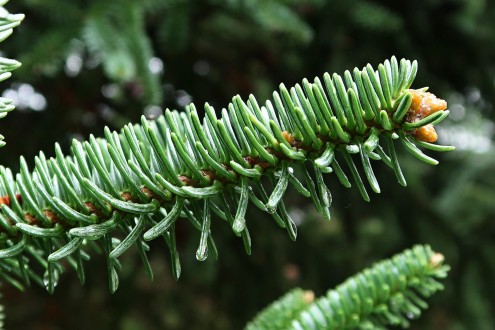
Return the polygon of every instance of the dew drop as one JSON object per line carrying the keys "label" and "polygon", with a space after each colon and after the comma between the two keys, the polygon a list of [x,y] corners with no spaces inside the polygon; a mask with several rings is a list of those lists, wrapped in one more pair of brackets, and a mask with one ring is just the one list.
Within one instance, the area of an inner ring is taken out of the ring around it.
{"label": "dew drop", "polygon": [[43,282],[46,289],[49,293],[53,293],[56,286],[57,286],[59,279],[60,275],[58,270],[52,266],[51,267],[49,266],[47,270],[44,273],[43,278]]}

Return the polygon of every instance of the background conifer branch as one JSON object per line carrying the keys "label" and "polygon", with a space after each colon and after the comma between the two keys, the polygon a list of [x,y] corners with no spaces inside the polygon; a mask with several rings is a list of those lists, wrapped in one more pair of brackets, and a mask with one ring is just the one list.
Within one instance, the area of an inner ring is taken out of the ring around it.
{"label": "background conifer branch", "polygon": [[348,279],[336,288],[328,291],[325,295],[315,300],[313,292],[294,289],[264,309],[246,326],[246,330],[311,329],[382,329],[393,326],[409,327],[411,320],[420,317],[422,309],[426,309],[428,305],[424,299],[428,298],[436,292],[443,289],[443,284],[438,281],[444,279],[450,267],[443,264],[444,258],[442,254],[432,251],[428,245],[417,245],[389,259],[380,262]]}

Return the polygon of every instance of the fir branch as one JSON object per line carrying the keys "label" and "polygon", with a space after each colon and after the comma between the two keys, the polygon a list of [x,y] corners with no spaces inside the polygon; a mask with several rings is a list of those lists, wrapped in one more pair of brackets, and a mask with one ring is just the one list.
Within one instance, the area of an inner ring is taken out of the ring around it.
{"label": "fir branch", "polygon": [[432,251],[429,246],[418,245],[389,259],[382,261],[350,278],[336,288],[327,292],[324,296],[313,301],[314,296],[311,291],[303,291],[299,289],[294,289],[273,303],[258,314],[253,321],[246,326],[246,330],[319,329],[383,329],[389,326],[399,325],[404,328],[409,327],[410,321],[419,317],[422,309],[426,309],[428,305],[424,300],[443,288],[439,280],[445,278],[450,267],[443,264],[444,258],[442,254]]}
{"label": "fir branch", "polygon": [[[65,156],[56,144],[55,157],[47,159],[43,153],[36,157],[34,170],[29,170],[26,161],[21,157],[21,171],[15,175],[7,168],[0,167],[0,196],[4,196],[0,216],[1,237],[0,274],[7,281],[20,287],[32,280],[44,283],[49,291],[53,290],[62,269],[60,262],[65,257],[83,280],[83,259],[88,259],[87,251],[99,246],[107,256],[111,292],[117,289],[119,264],[117,258],[132,245],[137,247],[146,265],[147,241],[163,235],[174,259],[174,276],[180,276],[180,263],[175,243],[175,223],[185,218],[201,233],[196,258],[203,261],[209,254],[216,258],[218,253],[212,235],[211,215],[216,215],[227,221],[236,235],[242,237],[248,254],[252,248],[246,212],[249,202],[271,215],[279,226],[286,229],[292,239],[296,238],[297,228],[288,213],[282,198],[290,184],[306,197],[311,197],[316,208],[325,218],[330,219],[331,191],[326,185],[324,173],[334,172],[344,186],[351,187],[351,179],[365,200],[369,200],[367,182],[374,192],[380,191],[371,163],[375,160],[381,160],[393,169],[399,182],[406,185],[395,151],[395,139],[400,140],[407,151],[426,163],[438,163],[418,149],[433,141],[433,126],[446,117],[446,102],[423,90],[409,90],[416,74],[418,63],[402,59],[399,63],[394,57],[373,69],[370,64],[360,70],[346,71],[344,76],[325,74],[322,81],[317,77],[312,84],[308,81],[289,89],[284,86],[261,106],[252,95],[246,102],[237,95],[219,117],[211,106],[205,105],[206,116],[201,123],[193,103],[183,112],[167,110],[164,115],[153,121],[142,119],[141,125],[126,125],[120,133],[105,130],[105,139],[90,138],[87,142],[73,141],[71,156]],[[24,265],[39,263],[45,271],[43,280]],[[305,179],[305,184],[298,181],[301,174]],[[268,177],[268,182],[260,182],[262,176]],[[441,152],[451,147],[437,147]],[[361,176],[359,167],[363,168],[365,176]],[[427,126],[427,134],[421,130]]]}

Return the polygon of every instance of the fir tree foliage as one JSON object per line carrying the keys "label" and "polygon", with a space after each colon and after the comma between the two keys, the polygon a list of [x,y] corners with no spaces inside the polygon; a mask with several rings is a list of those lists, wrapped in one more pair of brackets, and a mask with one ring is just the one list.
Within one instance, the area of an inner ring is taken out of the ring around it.
{"label": "fir tree foliage", "polygon": [[[85,143],[74,139],[70,156],[64,155],[59,145],[55,146],[55,157],[48,159],[42,151],[35,159],[35,167],[31,171],[23,157],[20,161],[21,171],[14,175],[10,169],[1,167],[0,193],[4,198],[0,216],[2,247],[0,251],[0,275],[7,282],[21,289],[33,280],[53,292],[63,268],[62,260],[75,269],[82,283],[85,279],[84,264],[90,257],[90,250],[102,251],[107,259],[110,290],[114,291],[118,288],[119,257],[132,246],[137,247],[150,278],[153,274],[147,258],[148,246],[146,242],[162,236],[170,250],[174,277],[179,278],[181,269],[175,234],[176,221],[188,221],[200,233],[196,258],[203,261],[210,255],[216,259],[218,254],[213,237],[212,219],[223,219],[243,241],[247,254],[251,252],[251,238],[246,217],[247,206],[251,204],[270,214],[278,225],[286,230],[292,239],[296,238],[297,228],[282,199],[290,184],[304,197],[310,198],[318,211],[329,221],[332,196],[325,176],[332,171],[344,187],[356,186],[365,201],[370,201],[367,185],[376,193],[381,191],[371,165],[373,161],[382,161],[391,168],[400,184],[407,185],[395,150],[398,141],[409,152],[423,162],[435,165],[437,161],[423,153],[422,148],[445,152],[454,148],[429,143],[437,138],[433,126],[448,116],[444,102],[424,90],[409,90],[417,71],[417,62],[392,58],[374,69],[371,65],[345,72],[344,76],[327,74],[287,89],[282,83],[271,99],[260,105],[252,94],[246,101],[236,95],[227,107],[218,112],[209,105],[205,105],[205,118],[200,120],[194,104],[189,105],[184,112],[169,110],[155,120],[142,119],[141,124],[125,126],[120,133],[105,130],[105,138],[90,137]],[[40,268],[44,270],[41,276],[36,272]]]}
{"label": "fir tree foliage", "polygon": [[443,284],[438,281],[445,278],[450,267],[443,264],[444,258],[442,254],[434,252],[428,245],[418,245],[388,259],[380,262],[348,279],[336,288],[327,292],[324,296],[314,300],[314,294],[310,291],[304,291],[298,288],[291,291],[259,313],[254,320],[246,326],[246,330],[321,329],[384,329],[388,326],[400,326],[406,329],[410,324],[410,320],[419,317],[422,309],[426,309],[428,305],[424,299],[429,297],[436,292],[443,289]]}
{"label": "fir tree foliage", "polygon": [[[2,0],[0,3],[0,42],[4,41],[7,38],[12,34],[14,28],[20,24],[24,17],[24,14],[10,14],[3,6],[8,0]],[[11,75],[11,71],[15,70],[21,65],[18,61],[11,59],[0,57],[0,82],[8,79]],[[6,116],[8,112],[12,111],[15,108],[10,99],[2,97],[0,97],[0,119]],[[0,146],[6,145],[3,140],[4,136],[0,135]]]}
{"label": "fir tree foliage", "polygon": [[[190,41],[191,24],[205,25],[205,29],[214,30],[216,34],[234,34],[238,31],[243,31],[234,38],[245,39],[251,34],[253,28],[267,40],[274,35],[283,35],[300,44],[306,44],[312,39],[312,31],[309,25],[300,18],[295,9],[296,5],[294,1],[266,0],[247,1],[187,0],[145,0],[141,1],[123,0],[102,1],[96,0],[74,1],[63,3],[56,0],[31,0],[17,3],[18,9],[31,17],[31,21],[25,24],[25,35],[37,35],[33,40],[19,40],[18,47],[22,47],[22,42],[32,42],[30,51],[23,54],[19,59],[26,68],[23,73],[31,72],[21,77],[25,80],[31,80],[38,75],[52,77],[64,70],[72,77],[89,68],[101,67],[103,75],[126,93],[141,101],[141,105],[160,105],[164,101],[162,90],[160,72],[150,70],[150,65],[154,59],[156,47],[172,54],[183,51]],[[67,69],[73,58],[77,58],[79,67],[75,69]],[[209,8],[221,8],[223,13],[209,12]],[[43,20],[45,24],[42,28],[36,23]],[[151,40],[154,34],[159,36],[158,40]],[[202,17],[198,19],[199,10]],[[320,0],[311,0],[316,3]]]}
{"label": "fir tree foliage", "polygon": [[146,34],[144,19],[144,12],[147,8],[146,2],[142,3],[133,1],[126,1],[125,3],[111,2],[99,2],[93,6],[92,12],[83,26],[82,36],[89,50],[101,60],[104,70],[108,77],[112,78],[119,82],[137,81],[143,90],[144,98],[150,104],[160,104],[162,100],[159,77],[151,72],[148,67],[153,54],[151,43]]}
{"label": "fir tree foliage", "polygon": [[145,14],[160,7],[168,6],[172,1],[130,1],[126,0],[110,1],[89,1],[65,3],[50,0],[46,1],[29,1],[29,6],[20,9],[28,11],[34,21],[38,16],[43,17],[50,11],[48,19],[50,24],[41,31],[38,26],[33,26],[28,22],[25,27],[29,33],[39,34],[30,51],[20,58],[23,64],[34,71],[49,77],[54,75],[61,70],[72,55],[83,57],[93,67],[101,64],[104,73],[110,80],[120,84],[134,83],[138,88],[140,98],[147,104],[159,104],[162,100],[159,76],[150,72],[149,63],[153,56],[151,42],[146,32],[146,27],[144,21]]}

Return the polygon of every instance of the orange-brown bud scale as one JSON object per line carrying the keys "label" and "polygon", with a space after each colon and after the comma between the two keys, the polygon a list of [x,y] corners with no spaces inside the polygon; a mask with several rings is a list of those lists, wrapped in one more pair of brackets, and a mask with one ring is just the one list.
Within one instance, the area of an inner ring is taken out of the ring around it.
{"label": "orange-brown bud scale", "polygon": [[435,268],[439,266],[444,262],[445,258],[442,253],[434,253],[430,258],[429,262],[429,266],[432,268]]}
{"label": "orange-brown bud scale", "polygon": [[84,204],[90,212],[95,214],[100,218],[104,217],[103,216],[103,214],[93,203],[89,202],[84,202]]}
{"label": "orange-brown bud scale", "polygon": [[197,186],[198,184],[199,183],[195,180],[188,177],[184,175],[180,175],[182,176],[179,176],[179,180],[184,184],[188,186]]}
{"label": "orange-brown bud scale", "polygon": [[34,216],[30,214],[25,214],[24,217],[28,224],[31,225],[36,225],[38,222],[35,216]]}
{"label": "orange-brown bud scale", "polygon": [[132,201],[132,197],[131,193],[127,192],[123,192],[121,195],[122,198],[126,201]]}
{"label": "orange-brown bud scale", "polygon": [[[10,206],[11,204],[11,200],[9,196],[7,195],[0,197],[0,205],[5,205]],[[18,202],[21,203],[22,199],[20,194],[16,194],[15,196]]]}
{"label": "orange-brown bud scale", "polygon": [[287,131],[283,131],[282,134],[282,135],[287,142],[292,145],[294,141],[294,137],[289,133]]}
{"label": "orange-brown bud scale", "polygon": [[314,292],[310,290],[305,290],[303,294],[303,299],[306,304],[309,304],[313,302],[315,298],[315,296]]}
{"label": "orange-brown bud scale", "polygon": [[435,129],[433,125],[429,124],[428,124],[413,131],[413,134],[418,140],[431,143],[435,142],[437,140],[438,136]]}
{"label": "orange-brown bud scale", "polygon": [[7,196],[4,196],[0,197],[0,205],[8,205],[9,207],[10,203],[10,198],[7,194]]}
{"label": "orange-brown bud scale", "polygon": [[429,92],[424,92],[420,90],[413,90],[409,90],[412,96],[412,102],[409,110],[409,114],[413,114],[422,118],[426,117],[436,112],[445,110],[447,107],[447,102],[444,100],[437,97],[433,94]]}
{"label": "orange-brown bud scale", "polygon": [[[447,107],[447,102],[444,100],[437,97],[433,93],[410,89],[409,92],[412,97],[412,101],[406,119],[409,122],[416,122],[436,112],[445,110]],[[418,140],[431,143],[436,141],[438,137],[433,125],[429,124],[412,131],[412,135],[416,137]]]}
{"label": "orange-brown bud scale", "polygon": [[50,210],[44,210],[43,212],[48,219],[53,223],[57,223],[59,222],[59,218],[58,218],[57,214]]}

